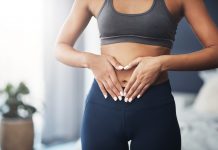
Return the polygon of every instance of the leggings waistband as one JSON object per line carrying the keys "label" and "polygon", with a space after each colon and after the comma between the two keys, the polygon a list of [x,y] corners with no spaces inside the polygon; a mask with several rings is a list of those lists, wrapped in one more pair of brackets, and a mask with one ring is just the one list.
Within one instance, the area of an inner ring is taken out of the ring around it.
{"label": "leggings waistband", "polygon": [[125,102],[124,99],[126,97],[122,97],[122,99],[120,102],[119,99],[116,101],[115,102],[109,93],[108,92],[108,97],[105,99],[103,95],[95,78],[94,79],[86,99],[86,103],[99,104],[106,107],[109,107],[117,109],[136,109],[154,106],[171,103],[174,103],[174,98],[171,91],[171,85],[169,79],[161,83],[155,85],[151,85],[142,95],[140,98],[136,98],[131,102]]}

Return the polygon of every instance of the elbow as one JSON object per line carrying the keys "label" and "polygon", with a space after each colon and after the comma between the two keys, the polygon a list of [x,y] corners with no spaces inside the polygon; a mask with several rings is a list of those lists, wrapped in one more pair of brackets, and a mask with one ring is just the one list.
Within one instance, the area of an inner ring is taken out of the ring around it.
{"label": "elbow", "polygon": [[216,55],[215,62],[215,68],[218,68],[218,44],[216,44],[212,46],[215,52],[215,57]]}
{"label": "elbow", "polygon": [[208,59],[209,63],[208,61],[210,67],[207,69],[214,69],[218,68],[218,44],[214,44],[216,43],[212,44],[208,46],[207,46],[204,48],[208,49],[208,54],[207,52],[208,55],[208,57],[209,61]]}
{"label": "elbow", "polygon": [[218,44],[216,47],[216,55],[217,53],[216,57],[217,55],[216,60],[216,68],[218,68]]}
{"label": "elbow", "polygon": [[61,61],[61,43],[56,42],[54,48],[53,54],[54,58],[58,61]]}
{"label": "elbow", "polygon": [[217,55],[216,60],[216,68],[218,68],[218,44],[214,45],[214,48],[216,52],[216,57]]}
{"label": "elbow", "polygon": [[61,60],[60,59],[60,55],[58,51],[56,50],[55,49],[54,56],[55,60],[60,62]]}
{"label": "elbow", "polygon": [[55,59],[59,61],[60,56],[59,52],[60,53],[59,51],[61,50],[59,50],[57,45],[55,45],[54,50],[53,57],[54,55]]}

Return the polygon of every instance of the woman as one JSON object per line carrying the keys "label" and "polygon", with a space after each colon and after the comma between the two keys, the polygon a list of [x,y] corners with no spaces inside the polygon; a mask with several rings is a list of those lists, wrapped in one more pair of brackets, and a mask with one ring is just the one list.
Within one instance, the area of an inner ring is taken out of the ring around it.
{"label": "woman", "polygon": [[[216,26],[210,17],[202,0],[124,0],[75,0],[70,13],[65,22],[58,36],[56,44],[56,58],[64,64],[74,67],[81,67],[90,69],[94,75],[93,83],[86,99],[86,103],[81,131],[82,150],[128,150],[128,141],[132,140],[130,146],[131,150],[181,150],[181,137],[177,119],[174,98],[171,93],[171,88],[167,73],[170,70],[201,70],[210,69],[218,67],[218,31]],[[184,16],[191,26],[196,35],[204,46],[201,50],[187,54],[170,55],[170,51],[174,42],[177,26],[179,22]],[[81,52],[72,47],[84,29],[93,15],[97,19],[101,41],[101,54],[99,55],[87,52]]]}

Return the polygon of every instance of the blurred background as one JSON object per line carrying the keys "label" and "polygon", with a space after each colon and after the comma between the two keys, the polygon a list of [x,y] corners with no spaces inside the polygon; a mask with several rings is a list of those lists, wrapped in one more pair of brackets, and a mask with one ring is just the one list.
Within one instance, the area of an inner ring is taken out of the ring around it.
{"label": "blurred background", "polygon": [[[1,117],[6,120],[1,121],[1,132],[2,142],[12,144],[8,137],[14,138],[22,136],[27,139],[32,136],[34,150],[81,150],[80,139],[80,129],[85,99],[87,95],[93,79],[92,73],[87,69],[75,68],[64,65],[57,61],[54,56],[54,42],[58,32],[69,12],[73,4],[73,0],[39,0],[35,1],[31,0],[21,0],[17,1],[11,0],[0,1],[0,89],[4,89],[9,93],[10,85],[6,90],[5,86],[9,83],[17,87],[22,80],[29,89],[30,93],[22,98],[26,104],[36,107],[37,111],[33,115],[33,121],[31,125],[24,123],[24,129],[20,126],[16,131],[15,128],[21,125],[11,121],[18,118],[8,118],[3,116],[4,108]],[[173,71],[169,72],[174,97],[176,102],[178,119],[180,125],[182,137],[182,150],[217,150],[218,132],[218,69],[204,71]],[[184,18],[180,23],[177,31],[176,40],[172,50],[172,54],[189,53],[203,48],[201,44]],[[75,48],[82,51],[87,51],[100,54],[100,47],[99,34],[96,21],[93,16],[90,22],[75,44]],[[206,5],[213,20],[218,26],[218,1],[205,0]],[[6,97],[2,93],[0,99],[0,104],[4,105]],[[24,111],[19,111],[20,114],[25,114]],[[12,129],[12,123],[16,126]],[[32,134],[29,128],[34,130]],[[31,145],[31,139],[28,144]]]}

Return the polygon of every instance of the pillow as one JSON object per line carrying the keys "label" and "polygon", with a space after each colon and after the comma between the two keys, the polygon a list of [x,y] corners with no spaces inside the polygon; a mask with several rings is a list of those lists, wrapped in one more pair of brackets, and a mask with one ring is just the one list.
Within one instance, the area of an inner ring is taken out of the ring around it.
{"label": "pillow", "polygon": [[206,82],[213,77],[218,76],[218,68],[214,69],[208,70],[199,71],[198,73],[199,77],[204,81],[202,82]]}
{"label": "pillow", "polygon": [[208,113],[214,113],[218,114],[218,75],[217,75],[207,80],[201,88],[197,96],[196,97],[195,103],[194,103],[193,107],[196,111]]}

